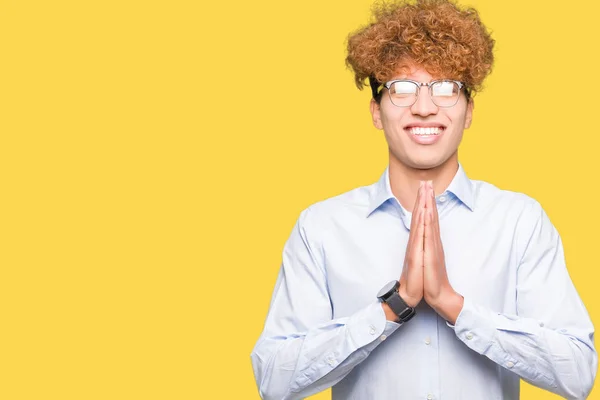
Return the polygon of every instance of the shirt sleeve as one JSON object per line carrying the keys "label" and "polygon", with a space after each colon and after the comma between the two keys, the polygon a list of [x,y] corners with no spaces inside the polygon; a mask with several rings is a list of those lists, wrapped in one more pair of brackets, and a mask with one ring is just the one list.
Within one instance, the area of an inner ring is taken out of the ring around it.
{"label": "shirt sleeve", "polygon": [[282,264],[278,275],[264,329],[251,354],[251,358],[255,379],[262,399],[301,399],[326,389],[338,382],[371,353],[384,338],[394,332],[401,325],[386,320],[384,312],[374,293],[372,302],[348,317],[332,319],[333,313],[319,244],[308,234],[305,227],[307,215],[311,209],[306,209],[300,215],[284,248]]}
{"label": "shirt sleeve", "polygon": [[539,204],[535,202],[531,214],[534,218],[522,232],[526,234],[517,273],[517,315],[510,315],[497,313],[476,304],[469,298],[465,297],[463,307],[453,327],[458,338],[473,350],[515,373],[531,384],[570,399],[586,399],[591,390],[596,376],[598,358],[594,344],[594,327],[566,269],[562,243],[560,236]]}

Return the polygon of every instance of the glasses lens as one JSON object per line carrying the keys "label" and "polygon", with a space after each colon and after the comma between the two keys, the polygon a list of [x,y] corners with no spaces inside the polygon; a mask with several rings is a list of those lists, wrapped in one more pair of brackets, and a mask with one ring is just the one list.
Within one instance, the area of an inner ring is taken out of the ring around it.
{"label": "glasses lens", "polygon": [[434,103],[438,106],[443,107],[448,107],[452,106],[456,104],[458,100],[460,92],[460,87],[456,82],[442,81],[434,83],[431,87],[432,99]]}
{"label": "glasses lens", "polygon": [[391,100],[394,105],[399,106],[410,106],[415,102],[417,94],[418,86],[412,82],[404,81],[398,81],[393,83],[390,87],[389,91]]}

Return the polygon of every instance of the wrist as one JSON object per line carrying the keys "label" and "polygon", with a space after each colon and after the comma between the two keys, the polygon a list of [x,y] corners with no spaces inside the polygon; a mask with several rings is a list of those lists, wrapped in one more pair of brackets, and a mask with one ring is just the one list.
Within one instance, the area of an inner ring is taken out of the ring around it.
{"label": "wrist", "polygon": [[378,293],[377,297],[385,306],[382,305],[387,320],[404,323],[411,319],[415,314],[415,309],[406,303],[404,299],[400,296],[399,289],[400,283],[396,280],[388,282]]}
{"label": "wrist", "polygon": [[421,299],[422,298],[414,298],[408,295],[404,289],[404,285],[401,285],[398,291],[398,294],[405,303],[410,307],[415,308],[419,303]]}
{"label": "wrist", "polygon": [[384,311],[385,317],[387,321],[398,322],[398,315],[396,315],[388,304],[384,302],[381,303],[381,304]]}
{"label": "wrist", "polygon": [[451,324],[454,325],[458,316],[462,310],[464,303],[464,297],[454,291],[442,296],[433,303],[435,304],[430,304],[433,309],[443,318]]}

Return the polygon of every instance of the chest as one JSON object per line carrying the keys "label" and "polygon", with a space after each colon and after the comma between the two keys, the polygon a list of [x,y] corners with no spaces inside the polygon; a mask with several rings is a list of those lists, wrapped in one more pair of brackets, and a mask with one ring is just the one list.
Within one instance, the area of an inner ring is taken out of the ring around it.
{"label": "chest", "polygon": [[[348,315],[374,300],[379,289],[387,282],[400,278],[403,266],[410,234],[405,220],[380,215],[377,219],[356,222],[350,229],[330,230],[324,242],[324,253],[328,288],[336,317]],[[458,218],[448,217],[440,220],[441,239],[443,247],[448,278],[454,290],[493,310],[508,311],[515,307],[516,276],[517,258],[513,239],[514,227],[474,215],[463,215]]]}

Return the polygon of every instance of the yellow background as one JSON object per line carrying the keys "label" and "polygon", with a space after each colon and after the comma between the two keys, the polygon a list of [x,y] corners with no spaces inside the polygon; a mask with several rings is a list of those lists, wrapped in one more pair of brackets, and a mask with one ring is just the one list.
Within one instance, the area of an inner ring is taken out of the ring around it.
{"label": "yellow background", "polygon": [[[357,91],[344,64],[345,36],[369,20],[370,0],[242,1],[2,1],[0,10],[0,399],[258,399],[249,354],[261,331],[286,240],[300,211],[312,203],[377,180],[388,161],[383,135],[371,126],[368,110],[369,93]],[[483,179],[505,189],[524,192],[540,201],[563,237],[569,272],[595,323],[600,322],[600,298],[598,294],[599,161],[597,23],[600,6],[595,1],[472,1],[497,40],[495,69],[476,101],[474,121],[461,146],[460,159],[471,179]],[[557,397],[523,384],[522,399],[551,399]],[[326,400],[329,392],[313,398]]]}

